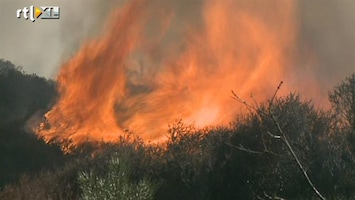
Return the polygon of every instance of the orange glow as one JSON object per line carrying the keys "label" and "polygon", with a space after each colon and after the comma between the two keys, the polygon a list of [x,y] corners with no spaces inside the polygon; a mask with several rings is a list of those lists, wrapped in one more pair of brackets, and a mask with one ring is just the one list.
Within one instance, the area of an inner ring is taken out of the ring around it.
{"label": "orange glow", "polygon": [[[125,129],[129,128],[146,141],[164,140],[168,125],[177,119],[200,126],[228,124],[241,109],[232,99],[230,91],[234,89],[241,97],[249,97],[252,93],[257,100],[262,100],[271,95],[282,78],[288,61],[285,53],[294,43],[296,32],[295,9],[294,2],[290,0],[261,1],[257,0],[208,0],[203,3],[200,19],[202,24],[196,19],[178,21],[183,25],[178,25],[174,6],[163,0],[146,1],[142,0],[131,0],[112,14],[104,35],[83,45],[76,55],[63,65],[57,79],[60,97],[51,110],[44,115],[46,119],[35,132],[47,142],[61,142],[65,148],[70,148],[87,141],[104,142],[115,142]],[[180,33],[172,37],[174,31]]]}

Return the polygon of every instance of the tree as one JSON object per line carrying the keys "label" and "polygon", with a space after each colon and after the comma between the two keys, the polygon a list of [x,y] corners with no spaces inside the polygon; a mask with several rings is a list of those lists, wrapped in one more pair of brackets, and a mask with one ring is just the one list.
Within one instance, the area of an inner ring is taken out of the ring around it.
{"label": "tree", "polygon": [[[294,160],[307,182],[319,199],[325,200],[325,198],[320,192],[311,179],[305,164],[301,161],[309,160],[306,158],[311,157],[311,162],[313,159],[312,150],[314,145],[317,144],[322,135],[326,133],[326,126],[320,130],[316,125],[319,125],[318,120],[325,121],[321,112],[316,111],[310,103],[301,101],[299,95],[291,94],[284,98],[276,98],[276,95],[283,82],[281,82],[276,91],[273,97],[269,100],[267,104],[262,104],[259,106],[254,106],[248,103],[232,91],[234,98],[238,101],[243,104],[254,113],[255,120],[258,121],[262,128],[264,133],[260,134],[259,139],[262,144],[262,150],[257,151],[244,148],[242,145],[234,146],[240,150],[258,154],[267,153],[281,156],[287,152],[286,155]],[[280,141],[277,146],[274,143],[275,141]],[[309,165],[310,168],[310,163],[306,163]]]}
{"label": "tree", "polygon": [[348,77],[340,84],[333,89],[329,94],[329,100],[331,103],[333,113],[333,117],[335,120],[334,125],[337,131],[337,132],[341,132],[347,134],[347,139],[350,145],[350,150],[353,155],[355,152],[355,74]]}
{"label": "tree", "polygon": [[333,128],[333,132],[330,139],[333,150],[332,162],[334,166],[332,172],[339,177],[337,183],[337,187],[340,192],[350,197],[354,195],[353,189],[355,186],[355,182],[353,178],[355,174],[355,74],[352,74],[339,84],[340,85],[335,86],[333,90],[329,92],[329,100],[331,103],[332,120]]}

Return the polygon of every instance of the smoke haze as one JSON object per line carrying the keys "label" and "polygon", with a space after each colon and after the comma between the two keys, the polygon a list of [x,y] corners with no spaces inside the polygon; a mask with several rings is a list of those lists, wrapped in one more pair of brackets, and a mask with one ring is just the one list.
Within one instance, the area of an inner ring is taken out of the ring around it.
{"label": "smoke haze", "polygon": [[[299,65],[307,66],[305,72],[302,74],[316,81],[321,89],[322,98],[326,98],[327,91],[333,86],[347,76],[355,72],[355,1],[349,0],[335,0],[315,1],[301,0],[298,6],[300,20],[299,48],[299,55],[298,59]],[[307,59],[311,56],[311,60]]]}
{"label": "smoke haze", "polygon": [[[234,89],[244,97],[254,93],[257,100],[266,98],[282,78],[287,66],[292,62],[292,54],[297,33],[295,26],[297,22],[294,1],[287,2],[279,0],[274,5],[269,2],[250,1],[197,1],[192,4],[187,1],[169,1],[157,0],[151,1],[135,0],[129,2],[112,14],[103,34],[99,37],[85,43],[75,55],[61,67],[57,80],[60,97],[55,106],[45,115],[46,119],[37,130],[38,135],[48,141],[54,141],[74,146],[86,141],[116,141],[126,128],[131,129],[146,141],[152,140],[156,141],[164,138],[167,125],[178,119],[182,119],[188,123],[195,123],[198,127],[228,124],[240,109],[238,106],[231,106],[230,90]],[[274,12],[268,12],[272,8]]]}
{"label": "smoke haze", "polygon": [[[25,70],[49,77],[57,77],[61,97],[51,111],[46,114],[46,120],[36,132],[47,141],[71,142],[75,145],[86,140],[103,141],[114,141],[127,127],[139,133],[146,132],[142,137],[146,139],[155,139],[161,137],[161,130],[175,119],[184,119],[200,126],[222,124],[228,123],[238,111],[237,107],[231,109],[230,90],[234,90],[244,97],[249,97],[251,93],[258,101],[267,98],[282,79],[285,83],[281,92],[297,91],[314,100],[317,105],[326,106],[327,91],[346,76],[355,71],[355,29],[353,25],[355,21],[355,2],[348,0],[333,1],[283,0],[264,1],[252,0],[196,0],[108,1],[104,4],[99,0],[81,1],[15,1],[6,0],[1,3],[1,28],[1,56],[27,68]],[[61,19],[56,21],[37,21],[33,23],[15,17],[16,8],[32,5],[57,5],[61,7]],[[151,135],[146,129],[158,135]]]}
{"label": "smoke haze", "polygon": [[[126,0],[112,0],[103,2],[98,0],[78,0],[74,1],[64,0],[1,0],[0,5],[0,34],[0,56],[24,67],[27,72],[54,78],[60,65],[67,59],[74,54],[84,40],[97,35],[102,32],[102,26],[106,19],[108,13],[116,6],[122,5]],[[321,82],[326,90],[347,75],[354,71],[355,59],[353,55],[355,51],[355,2],[351,0],[333,0],[315,1],[301,0],[296,2],[298,6],[300,32],[299,47],[303,52],[299,52],[301,60],[296,68],[301,68],[300,73],[304,70],[309,77]],[[38,21],[34,23],[15,18],[16,9],[30,5],[57,5],[61,7],[61,19],[57,21]],[[175,2],[174,5],[180,9],[180,17],[192,18],[199,12],[189,12],[193,16],[184,15],[186,10],[198,11],[201,1],[187,1]],[[307,63],[309,58],[310,52],[314,60],[311,64]],[[48,47],[44,49],[42,43],[46,43]],[[307,67],[299,65],[312,65]]]}
{"label": "smoke haze", "polygon": [[[105,1],[105,4],[97,0],[78,0],[74,1],[64,0],[1,0],[0,5],[0,57],[11,61],[17,65],[23,66],[25,71],[54,79],[59,68],[64,61],[74,54],[84,40],[94,36],[101,32],[102,27],[113,5],[119,5],[124,1]],[[34,23],[29,20],[20,19],[16,18],[16,10],[31,6],[59,6],[61,10],[61,15],[59,20],[36,20]]]}

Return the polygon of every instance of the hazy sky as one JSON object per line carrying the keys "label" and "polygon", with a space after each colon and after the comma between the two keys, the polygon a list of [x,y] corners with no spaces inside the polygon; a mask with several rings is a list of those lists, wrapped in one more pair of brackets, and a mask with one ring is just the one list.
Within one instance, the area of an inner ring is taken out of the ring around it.
{"label": "hazy sky", "polygon": [[[110,9],[112,1],[105,1],[105,5],[102,5],[102,1],[94,0],[0,0],[0,57],[9,60],[17,65],[23,66],[25,71],[38,74],[42,76],[50,77],[54,77],[58,69],[63,61],[75,52],[85,38],[96,35],[100,32],[102,23],[103,23]],[[36,20],[34,23],[29,20],[20,19],[16,18],[16,10],[20,8],[32,6],[60,6],[61,11],[59,20]]]}
{"label": "hazy sky", "polygon": [[326,88],[332,86],[343,79],[351,73],[355,73],[355,0],[304,0],[299,1],[300,31],[299,35],[300,39],[300,45],[306,45],[311,52],[304,52],[300,57],[300,61],[301,65],[303,57],[308,54],[312,54],[313,62],[308,63],[312,76]]}
{"label": "hazy sky", "polygon": [[[103,24],[109,11],[118,4],[122,4],[125,0],[112,0],[108,1],[94,0],[1,0],[0,5],[0,57],[9,60],[15,64],[23,66],[25,71],[47,77],[54,78],[61,64],[74,53],[85,39],[97,35],[101,32]],[[314,79],[324,85],[324,88],[328,88],[341,80],[350,73],[355,71],[355,0],[298,0],[297,4],[299,15],[299,48],[309,50],[299,53],[299,59],[293,68],[299,67],[299,73],[310,79]],[[16,18],[16,9],[32,5],[42,6],[47,5],[61,6],[61,18],[57,20],[38,20],[34,22]],[[189,1],[184,1],[184,7],[189,6]]]}

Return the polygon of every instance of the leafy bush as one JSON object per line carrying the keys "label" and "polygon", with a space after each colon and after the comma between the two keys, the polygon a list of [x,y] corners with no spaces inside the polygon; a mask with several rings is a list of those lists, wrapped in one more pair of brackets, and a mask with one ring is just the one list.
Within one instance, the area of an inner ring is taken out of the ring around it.
{"label": "leafy bush", "polygon": [[137,183],[132,183],[130,176],[131,175],[128,160],[124,160],[127,158],[120,158],[116,156],[112,157],[108,164],[108,169],[104,176],[97,174],[92,170],[88,172],[84,171],[80,172],[78,176],[78,180],[80,187],[82,191],[82,198],[85,200],[118,199],[127,200],[148,200],[153,199],[156,188],[156,186],[145,178],[141,180]]}
{"label": "leafy bush", "polygon": [[37,175],[23,175],[16,184],[9,184],[4,187],[0,194],[0,199],[7,200],[17,200],[24,199],[28,200],[49,199],[56,199],[60,200],[65,199],[76,199],[79,197],[78,193],[78,189],[76,181],[76,177],[78,169],[78,165],[76,162],[72,162],[63,167],[58,168],[54,171],[44,171]]}

